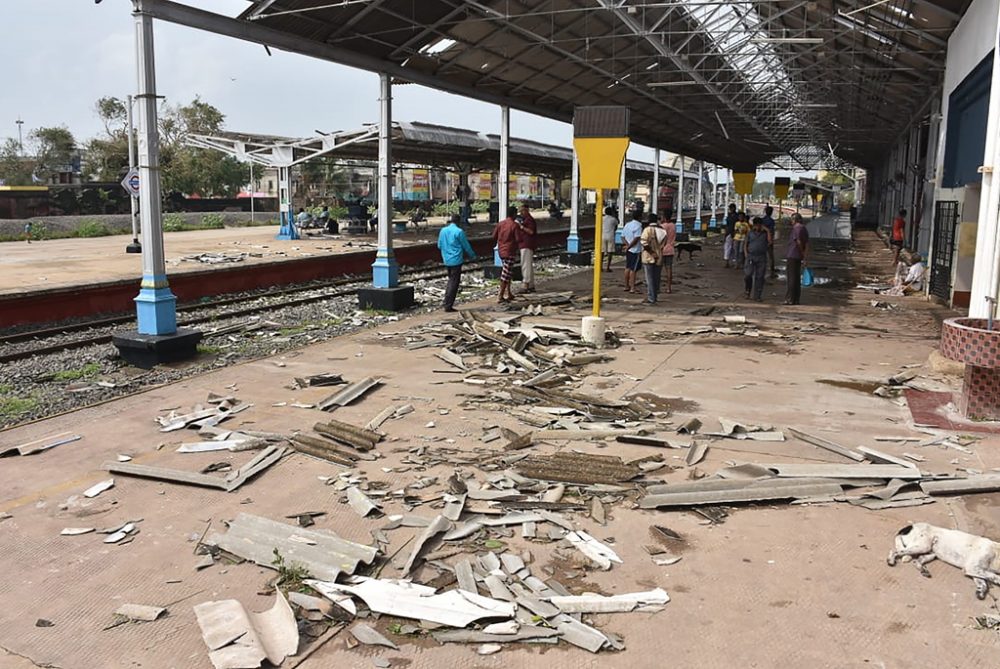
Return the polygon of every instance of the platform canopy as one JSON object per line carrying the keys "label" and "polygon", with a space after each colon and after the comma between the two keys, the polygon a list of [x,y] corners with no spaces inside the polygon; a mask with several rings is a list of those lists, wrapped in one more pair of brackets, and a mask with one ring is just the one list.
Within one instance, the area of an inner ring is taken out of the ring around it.
{"label": "platform canopy", "polygon": [[[456,171],[497,171],[500,160],[500,138],[496,135],[428,123],[395,121],[392,125],[393,159],[396,164],[436,167]],[[272,153],[275,148],[287,147],[296,162],[305,162],[321,152],[335,159],[374,162],[377,158],[377,124],[370,124],[359,129],[327,133],[311,138],[302,139],[235,132],[223,132],[213,136],[196,135],[189,140],[195,146],[220,150],[243,159],[251,159],[261,164],[272,166]],[[510,145],[510,167],[511,171],[555,178],[571,178],[572,149],[514,137]],[[629,179],[651,179],[653,164],[642,161],[627,160],[626,173]],[[677,176],[679,169],[661,167],[661,176]]]}
{"label": "platform canopy", "polygon": [[813,155],[813,163],[797,161],[800,169],[820,168],[825,154],[796,151],[804,146],[824,148],[859,166],[875,165],[893,141],[932,98],[944,66],[947,40],[969,0],[474,0],[257,0],[235,20],[166,0],[143,0],[143,7],[155,17],[394,76],[399,81],[409,81],[569,122],[577,105],[622,104],[631,108],[632,140],[744,171],[778,156]]}

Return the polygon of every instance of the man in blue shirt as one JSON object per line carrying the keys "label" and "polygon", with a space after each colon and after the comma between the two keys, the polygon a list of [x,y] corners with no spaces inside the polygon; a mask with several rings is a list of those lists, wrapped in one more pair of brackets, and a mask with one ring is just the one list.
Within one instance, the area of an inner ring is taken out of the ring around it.
{"label": "man in blue shirt", "polygon": [[467,255],[470,259],[475,259],[476,255],[471,246],[465,233],[459,225],[461,217],[453,214],[448,225],[441,229],[438,240],[438,247],[441,252],[443,263],[446,267],[448,275],[448,281],[443,303],[445,312],[455,312],[454,305],[460,283],[463,262]]}
{"label": "man in blue shirt", "polygon": [[777,277],[775,266],[774,245],[776,226],[775,220],[773,218],[773,208],[769,205],[764,208],[764,215],[762,218],[762,224],[769,233],[770,237],[770,241],[767,254],[770,268],[770,275],[772,279]]}
{"label": "man in blue shirt", "polygon": [[640,239],[643,227],[637,213],[624,227],[622,234],[622,246],[626,253],[625,288],[626,292],[637,293],[636,286],[636,273],[641,264],[641,253]]}

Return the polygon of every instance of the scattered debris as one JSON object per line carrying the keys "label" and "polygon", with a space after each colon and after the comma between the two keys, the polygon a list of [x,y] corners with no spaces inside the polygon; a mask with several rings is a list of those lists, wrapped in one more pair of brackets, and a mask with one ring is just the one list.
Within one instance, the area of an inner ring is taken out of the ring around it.
{"label": "scattered debris", "polygon": [[862,454],[839,445],[826,439],[809,434],[793,428],[788,428],[789,432],[795,437],[801,440],[823,449],[837,454],[848,459],[858,462],[865,461],[865,456]]}
{"label": "scattered debris", "polygon": [[260,667],[265,659],[273,665],[279,666],[287,656],[292,655],[298,650],[299,634],[294,614],[285,597],[279,590],[275,602],[271,609],[261,613],[248,612],[238,600],[209,601],[195,606],[194,611],[205,642],[209,649],[209,658],[216,669],[242,669]]}
{"label": "scattered debris", "polygon": [[31,455],[45,451],[55,447],[80,440],[83,436],[65,432],[55,435],[46,437],[17,446],[0,447],[0,457],[5,457],[17,454],[23,456]]}
{"label": "scattered debris", "polygon": [[83,492],[82,495],[86,498],[93,498],[99,495],[103,492],[112,488],[115,483],[113,478],[111,479],[107,479],[95,484]]}
{"label": "scattered debris", "polygon": [[157,607],[145,605],[129,604],[124,604],[115,611],[115,615],[117,615],[132,621],[138,621],[151,622],[156,620],[168,610],[164,607]]}
{"label": "scattered debris", "polygon": [[593,455],[568,452],[559,452],[549,456],[531,455],[514,465],[519,475],[545,481],[558,481],[583,484],[602,483],[614,484],[631,480],[641,473],[640,467],[631,463],[625,463],[621,458],[614,456]]}
{"label": "scattered debris", "polygon": [[203,543],[215,546],[229,553],[268,568],[275,568],[275,557],[280,556],[287,564],[297,564],[307,569],[309,574],[316,578],[334,580],[342,571],[352,575],[359,563],[371,564],[377,554],[376,549],[342,539],[327,531],[302,528],[242,512],[229,525],[228,532],[211,534]]}
{"label": "scattered debris", "polygon": [[659,588],[649,591],[624,594],[611,596],[593,595],[569,596],[556,596],[549,598],[550,602],[565,613],[596,613],[629,612],[641,607],[664,605],[670,601],[668,594]]}
{"label": "scattered debris", "polygon": [[316,404],[318,408],[325,411],[332,411],[336,409],[352,403],[362,397],[370,391],[383,383],[381,378],[367,377],[349,385],[338,392],[325,398]]}
{"label": "scattered debris", "polygon": [[602,569],[606,571],[610,569],[613,563],[622,564],[622,560],[618,556],[611,548],[595,539],[587,533],[581,530],[573,531],[568,533],[565,538],[573,545]]}
{"label": "scattered debris", "polygon": [[361,643],[367,645],[374,645],[387,647],[398,650],[398,646],[372,627],[363,623],[358,623],[350,629],[350,634]]}
{"label": "scattered debris", "polygon": [[252,478],[274,464],[291,451],[282,446],[268,446],[250,461],[224,478],[194,472],[129,463],[105,463],[104,469],[112,473],[173,482],[213,488],[231,492],[237,489]]}

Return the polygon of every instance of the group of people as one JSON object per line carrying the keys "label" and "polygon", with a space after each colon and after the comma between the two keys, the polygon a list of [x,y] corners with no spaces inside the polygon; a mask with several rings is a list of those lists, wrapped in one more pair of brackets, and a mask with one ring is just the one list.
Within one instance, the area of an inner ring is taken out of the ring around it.
{"label": "group of people", "polygon": [[[506,215],[494,228],[493,237],[501,264],[498,303],[507,303],[515,298],[512,288],[513,269],[520,262],[523,284],[522,293],[535,293],[534,253],[537,248],[537,223],[526,206],[508,208]],[[462,227],[462,218],[455,214],[439,233],[438,246],[448,273],[448,280],[443,305],[446,312],[455,312],[454,305],[460,284],[462,268],[466,258],[471,260],[477,258]]]}
{"label": "group of people", "polygon": [[[643,224],[641,212],[636,212],[622,230],[622,247],[625,253],[625,292],[638,293],[636,287],[638,270],[642,266],[646,287],[646,304],[657,304],[665,270],[666,280],[666,293],[672,293],[673,265],[676,241],[676,226],[664,217],[658,218],[656,214],[650,214]],[[610,267],[610,258],[614,250],[614,231],[609,238],[604,232],[602,243]],[[607,210],[605,216],[612,215],[611,210]]]}
{"label": "group of people", "polygon": [[[744,270],[744,297],[762,302],[765,279],[769,272],[772,279],[777,278],[774,247],[776,239],[776,224],[771,206],[766,206],[762,216],[750,218],[745,212],[738,212],[735,204],[729,204],[725,222],[725,235],[723,250],[725,266]],[[784,305],[799,305],[801,298],[801,279],[809,249],[809,234],[799,213],[791,217],[792,226],[785,253],[786,265],[786,293]]]}

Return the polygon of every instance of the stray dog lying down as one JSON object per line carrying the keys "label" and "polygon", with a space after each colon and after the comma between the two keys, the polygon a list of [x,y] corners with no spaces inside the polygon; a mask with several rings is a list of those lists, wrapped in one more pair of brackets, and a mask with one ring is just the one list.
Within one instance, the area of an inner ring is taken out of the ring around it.
{"label": "stray dog lying down", "polygon": [[961,569],[975,582],[977,598],[984,599],[988,591],[989,584],[1000,585],[1000,544],[989,539],[963,532],[934,526],[926,523],[914,523],[903,528],[896,534],[894,550],[889,552],[887,563],[893,567],[899,557],[912,557],[921,574],[930,577],[926,564],[936,559]]}

